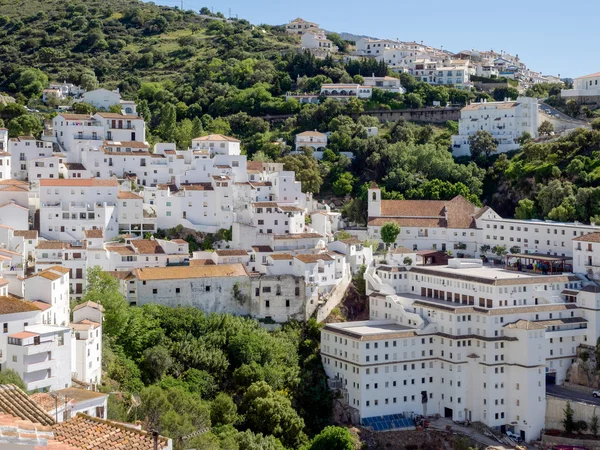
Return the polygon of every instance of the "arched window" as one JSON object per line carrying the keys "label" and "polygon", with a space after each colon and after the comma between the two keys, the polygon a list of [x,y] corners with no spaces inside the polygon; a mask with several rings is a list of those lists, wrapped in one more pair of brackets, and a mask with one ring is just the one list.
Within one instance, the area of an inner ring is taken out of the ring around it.
{"label": "arched window", "polygon": [[375,193],[377,192],[373,192],[372,195],[372,200],[375,201],[376,201],[377,194]]}

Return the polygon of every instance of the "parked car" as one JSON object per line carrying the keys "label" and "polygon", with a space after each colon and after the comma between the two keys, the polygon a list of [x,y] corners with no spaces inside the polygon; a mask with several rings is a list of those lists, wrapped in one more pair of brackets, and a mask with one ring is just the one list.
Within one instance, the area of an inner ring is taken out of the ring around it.
{"label": "parked car", "polygon": [[592,392],[592,396],[595,398],[596,398],[600,397],[600,390],[595,390]]}
{"label": "parked car", "polygon": [[509,438],[517,442],[520,442],[521,439],[520,436],[510,431],[507,431],[506,434]]}

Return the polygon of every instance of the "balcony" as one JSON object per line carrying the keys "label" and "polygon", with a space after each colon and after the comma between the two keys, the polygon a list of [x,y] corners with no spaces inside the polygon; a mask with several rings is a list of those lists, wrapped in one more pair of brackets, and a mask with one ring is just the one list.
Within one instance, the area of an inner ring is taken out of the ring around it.
{"label": "balcony", "polygon": [[73,136],[74,139],[83,140],[102,140],[103,138],[97,135],[88,135],[76,133]]}

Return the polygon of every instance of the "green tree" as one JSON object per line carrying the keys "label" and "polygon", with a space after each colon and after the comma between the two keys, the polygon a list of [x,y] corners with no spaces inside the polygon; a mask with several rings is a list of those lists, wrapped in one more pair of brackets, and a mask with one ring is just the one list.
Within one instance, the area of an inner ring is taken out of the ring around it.
{"label": "green tree", "polygon": [[36,117],[32,115],[27,114],[11,119],[8,123],[8,131],[10,137],[16,137],[24,135],[27,136],[38,136],[42,132],[43,128],[41,121]]}
{"label": "green tree", "polygon": [[7,369],[0,372],[0,385],[12,384],[16,386],[25,391],[26,391],[26,387],[24,383],[18,373],[12,369]]}
{"label": "green tree", "polygon": [[488,131],[480,130],[469,137],[469,143],[471,156],[474,161],[488,163],[490,155],[497,151],[498,143]]}
{"label": "green tree", "polygon": [[238,419],[237,409],[236,405],[231,397],[224,392],[218,394],[211,404],[211,412],[210,417],[212,426],[227,425],[234,425]]}
{"label": "green tree", "polygon": [[264,436],[260,433],[256,434],[249,430],[238,433],[235,437],[235,441],[238,446],[238,450],[285,450],[284,447],[278,439],[269,435]]}
{"label": "green tree", "polygon": [[396,242],[397,237],[400,233],[401,229],[399,225],[395,222],[391,221],[385,223],[381,228],[380,232],[382,241],[386,244],[387,247]]}
{"label": "green tree", "polygon": [[202,122],[201,121],[199,116],[196,116],[192,121],[192,139],[198,137],[202,136],[203,132]]}
{"label": "green tree", "polygon": [[533,140],[533,136],[529,133],[530,132],[524,131],[518,139],[519,144],[522,146],[529,142]]}
{"label": "green tree", "polygon": [[173,361],[167,348],[161,345],[159,345],[146,349],[143,354],[141,365],[147,378],[150,383],[160,380],[163,376],[173,365]]}
{"label": "green tree", "polygon": [[345,196],[351,193],[353,189],[353,184],[355,181],[355,177],[349,172],[342,172],[332,186],[333,192],[338,196]]}
{"label": "green tree", "polygon": [[311,442],[303,447],[302,450],[354,450],[355,446],[355,441],[347,428],[335,426],[328,426],[321,431],[317,436],[315,436]]}
{"label": "green tree", "polygon": [[187,149],[191,147],[191,142],[194,137],[193,130],[193,125],[191,120],[186,118],[182,120],[182,121],[176,129],[175,136],[174,136],[177,147],[181,149]]}
{"label": "green tree", "polygon": [[502,246],[499,245],[495,246],[490,250],[496,255],[496,256],[501,257],[505,256],[508,252],[507,251],[506,246]]}
{"label": "green tree", "polygon": [[544,120],[540,125],[538,128],[538,132],[540,135],[544,135],[549,136],[553,133],[554,133],[554,127],[550,121],[546,120]]}
{"label": "green tree", "polygon": [[41,96],[43,89],[48,85],[48,77],[39,69],[30,68],[22,71],[17,79],[16,84],[20,92],[29,98],[37,98]]}
{"label": "green tree", "polygon": [[264,381],[259,381],[251,385],[244,394],[241,406],[242,411],[245,415],[247,425],[254,431],[273,436],[281,440],[286,447],[297,447],[306,442],[306,436],[303,431],[304,427],[304,422],[292,407],[290,399],[280,392],[273,391],[271,387]]}
{"label": "green tree", "polygon": [[537,215],[535,204],[532,200],[528,199],[523,199],[519,201],[518,205],[515,210],[515,218],[521,220],[529,220],[535,218]]}
{"label": "green tree", "polygon": [[284,164],[284,170],[289,171],[294,171],[296,176],[296,180],[302,182],[302,192],[310,192],[314,194],[318,194],[322,185],[323,181],[319,170],[319,166],[317,161],[310,152],[297,155],[288,155],[278,160],[280,162]]}
{"label": "green tree", "polygon": [[423,99],[417,94],[412,92],[407,94],[404,98],[404,102],[408,107],[413,108],[422,108],[424,105]]}
{"label": "green tree", "polygon": [[95,113],[97,109],[92,105],[88,103],[84,102],[77,102],[73,104],[73,111],[77,114],[93,114]]}
{"label": "green tree", "polygon": [[98,303],[104,307],[104,315],[103,332],[108,336],[118,336],[128,331],[126,325],[129,319],[129,313],[128,306],[124,297],[119,290],[119,283],[117,279],[110,275],[102,271],[102,267],[95,266],[88,269],[87,274],[87,285],[86,290],[82,298],[82,302],[92,301]]}
{"label": "green tree", "polygon": [[567,434],[572,434],[575,430],[576,424],[574,420],[574,412],[569,401],[567,401],[566,407],[563,411],[564,415],[563,424],[564,429]]}
{"label": "green tree", "polygon": [[160,111],[160,121],[158,129],[160,136],[167,142],[175,142],[176,124],[176,109],[174,105],[170,103],[165,103],[167,104],[163,105]]}
{"label": "green tree", "polygon": [[596,118],[598,119],[594,119],[591,123],[591,126],[593,130],[600,131],[600,118]]}

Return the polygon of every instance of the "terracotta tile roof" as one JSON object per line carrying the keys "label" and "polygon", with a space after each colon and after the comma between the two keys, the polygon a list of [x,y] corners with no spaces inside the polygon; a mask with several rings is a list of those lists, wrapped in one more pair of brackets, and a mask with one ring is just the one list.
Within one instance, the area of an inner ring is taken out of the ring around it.
{"label": "terracotta tile roof", "polygon": [[135,255],[136,253],[134,249],[129,245],[108,245],[104,247],[108,251],[114,252],[120,255]]}
{"label": "terracotta tile roof", "polygon": [[15,186],[21,186],[28,187],[30,183],[15,179],[5,179],[1,181],[0,182],[0,186],[8,185]]}
{"label": "terracotta tile roof", "polygon": [[230,137],[219,134],[210,134],[210,135],[199,137],[193,139],[192,142],[197,141],[218,141],[237,142],[241,142],[240,140]]}
{"label": "terracotta tile roof", "polygon": [[188,244],[188,242],[182,239],[173,239],[171,242],[179,244]]}
{"label": "terracotta tile roof", "polygon": [[145,254],[143,255],[152,254],[164,254],[165,252],[157,241],[152,239],[136,239],[130,241],[130,245],[136,249],[139,254]]}
{"label": "terracotta tile roof", "polygon": [[390,252],[393,254],[399,254],[416,253],[416,252],[405,247],[401,246],[395,248]]}
{"label": "terracotta tile roof", "polygon": [[496,109],[511,109],[517,107],[519,104],[519,102],[510,101],[512,102],[493,102],[473,103],[464,107],[461,111],[474,111],[482,109],[487,109],[491,110]]}
{"label": "terracotta tile roof", "polygon": [[112,147],[133,148],[148,148],[148,145],[142,142],[132,141],[111,141],[105,140],[103,143],[104,146]]}
{"label": "terracotta tile roof", "polygon": [[[303,136],[310,137],[326,137],[326,135],[322,133],[315,131],[307,131],[297,134],[297,136],[300,136],[305,137]],[[353,88],[359,86],[357,85],[352,85]],[[326,86],[328,85],[323,85]],[[337,86],[340,87],[342,86]]]}
{"label": "terracotta tile roof", "polygon": [[579,241],[595,243],[600,243],[600,232],[593,232],[591,233],[585,234],[585,235],[574,238],[573,241]]}
{"label": "terracotta tile roof", "polygon": [[69,170],[86,170],[85,166],[81,163],[64,163],[64,164],[68,171]]}
{"label": "terracotta tile roof", "polygon": [[105,312],[103,306],[95,302],[89,301],[88,301],[78,305],[73,308],[73,311],[76,311],[85,307],[88,307],[100,310],[101,312]]}
{"label": "terracotta tile roof", "polygon": [[55,391],[55,393],[61,396],[72,400],[76,403],[84,402],[88,400],[101,398],[108,397],[108,394],[83,389],[79,388],[74,388],[66,388]]}
{"label": "terracotta tile roof", "polygon": [[28,397],[26,393],[16,386],[11,384],[0,385],[0,412],[14,416],[24,420],[28,420],[37,424],[49,426],[55,423],[54,419],[49,415],[32,400]]}
{"label": "terracotta tile roof", "polygon": [[126,191],[119,191],[118,194],[118,199],[133,199],[140,200],[143,198],[142,197],[132,192]]}
{"label": "terracotta tile roof", "polygon": [[232,250],[227,249],[223,250],[216,250],[215,253],[219,256],[247,256],[248,252],[244,250]]}
{"label": "terracotta tile roof", "polygon": [[58,241],[49,241],[43,240],[38,242],[36,249],[47,250],[57,249],[55,250],[66,248],[67,244],[66,242]]}
{"label": "terracotta tile roof", "polygon": [[305,209],[296,206],[278,205],[278,207],[281,211],[286,212],[303,212],[304,210]]}
{"label": "terracotta tile roof", "polygon": [[91,115],[87,114],[76,114],[60,113],[57,115],[62,117],[66,120],[91,120]]}
{"label": "terracotta tile roof", "polygon": [[334,258],[327,254],[323,253],[319,254],[304,254],[296,255],[295,258],[305,263],[316,263],[321,260],[324,261],[334,261]]}
{"label": "terracotta tile roof", "polygon": [[103,230],[97,230],[99,229],[94,230],[92,229],[90,230],[84,230],[84,234],[86,238],[90,239],[95,238],[102,238],[104,237],[103,232]]}
{"label": "terracotta tile roof", "polygon": [[39,308],[40,310],[44,311],[52,307],[52,305],[45,302],[38,300],[34,300],[36,301],[32,301],[32,304]]}
{"label": "terracotta tile roof", "polygon": [[141,281],[158,280],[191,279],[196,278],[227,277],[233,276],[237,277],[242,276],[248,276],[243,264],[236,264],[193,266],[176,266],[161,268],[144,268],[134,269],[134,273],[137,279]]}
{"label": "terracotta tile roof", "polygon": [[273,254],[267,256],[274,260],[293,260],[293,256],[290,254]]}
{"label": "terracotta tile roof", "polygon": [[272,186],[272,182],[268,181],[250,181],[249,183],[253,186],[259,186],[257,187],[266,186]]}
{"label": "terracotta tile roof", "polygon": [[33,240],[38,238],[38,231],[36,230],[15,230],[14,232],[14,236],[19,236],[24,238]]}
{"label": "terracotta tile roof", "polygon": [[248,172],[249,171],[253,171],[262,172],[264,169],[264,163],[255,161],[247,161],[246,167]]}
{"label": "terracotta tile roof", "polygon": [[[56,400],[53,396],[48,393],[42,392],[34,393],[29,396],[30,400],[34,401],[42,410],[49,413],[55,410],[56,406]],[[59,399],[59,404],[61,403]]]}
{"label": "terracotta tile roof", "polygon": [[461,196],[458,196],[449,201],[427,200],[381,200],[381,217],[369,217],[369,226],[382,226],[385,222],[393,221],[397,223],[401,226],[410,227],[443,227],[459,229],[475,228],[474,215],[478,212],[478,208]]}
{"label": "terracotta tile roof", "polygon": [[216,265],[214,261],[210,259],[190,259],[189,263],[191,267],[197,266]]}
{"label": "terracotta tile roof", "polygon": [[113,178],[109,179],[91,178],[85,179],[81,178],[73,178],[71,179],[40,179],[40,186],[68,187],[72,186],[83,187],[118,187],[118,181]]}
{"label": "terracotta tile roof", "polygon": [[24,312],[37,311],[41,311],[38,307],[30,302],[23,300],[17,298],[12,296],[0,296],[0,314],[10,314]]}
{"label": "terracotta tile roof", "polygon": [[214,190],[213,186],[209,183],[181,183],[181,188],[185,190],[204,191],[209,191]]}
{"label": "terracotta tile roof", "polygon": [[273,252],[273,250],[270,246],[264,245],[255,245],[257,246],[252,246],[252,248],[255,252],[260,253],[269,253]]}
{"label": "terracotta tile roof", "polygon": [[120,280],[130,280],[135,278],[132,272],[128,270],[118,270],[116,271],[105,271],[105,273],[111,276]]}
{"label": "terracotta tile roof", "polygon": [[256,203],[252,203],[252,206],[256,208],[276,208],[278,207],[277,203],[273,202],[254,202]]}
{"label": "terracotta tile roof", "polygon": [[164,150],[165,155],[166,154],[175,155],[176,153],[176,151],[174,150],[167,149],[169,150]]}
{"label": "terracotta tile roof", "polygon": [[72,330],[79,331],[85,331],[99,327],[100,325],[99,323],[95,322],[86,319],[78,322],[71,322],[69,325]]}
{"label": "terracotta tile roof", "polygon": [[[53,426],[55,440],[86,449],[103,450],[154,450],[153,438],[151,433],[111,421],[91,417],[79,412],[74,418]],[[168,448],[169,441],[166,437],[159,436],[158,443],[158,449]]]}
{"label": "terracotta tile roof", "polygon": [[119,113],[103,112],[99,112],[95,114],[98,115],[104,118],[109,119],[123,119],[138,120],[142,120],[142,118],[137,116],[131,115],[124,115]]}
{"label": "terracotta tile roof", "polygon": [[8,337],[18,339],[23,339],[40,336],[39,335],[38,333],[24,331],[20,332],[19,332],[8,335]]}

